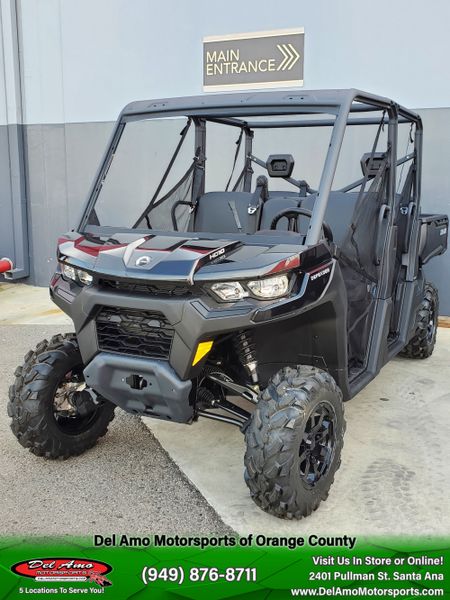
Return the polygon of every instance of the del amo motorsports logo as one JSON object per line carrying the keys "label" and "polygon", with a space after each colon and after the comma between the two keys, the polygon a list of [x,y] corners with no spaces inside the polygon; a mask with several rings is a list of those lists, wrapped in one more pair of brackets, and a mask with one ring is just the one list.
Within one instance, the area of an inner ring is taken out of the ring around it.
{"label": "del amo motorsports logo", "polygon": [[39,558],[24,561],[14,564],[10,569],[16,574],[25,577],[32,578],[38,582],[88,582],[95,583],[102,587],[113,585],[105,575],[111,571],[112,567],[106,563],[89,559],[69,558]]}
{"label": "del amo motorsports logo", "polygon": [[217,91],[225,89],[239,89],[263,87],[278,87],[286,85],[303,85],[303,74],[304,34],[303,29],[291,29],[265,32],[206,37],[203,42],[203,82],[205,91]]}

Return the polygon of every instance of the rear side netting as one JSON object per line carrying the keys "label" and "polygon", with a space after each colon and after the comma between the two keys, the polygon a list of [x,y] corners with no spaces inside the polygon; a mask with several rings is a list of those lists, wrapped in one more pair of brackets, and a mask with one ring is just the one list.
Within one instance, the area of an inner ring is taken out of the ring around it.
{"label": "rear side netting", "polygon": [[147,213],[138,225],[139,226],[145,225],[149,228],[165,231],[186,231],[192,210],[192,192],[195,169],[195,161],[179,182],[166,194],[155,202],[149,209]]}
{"label": "rear side netting", "polygon": [[[246,191],[246,179],[248,179],[248,185],[250,185],[251,179],[253,172],[250,156],[244,156],[244,167],[238,175],[234,184],[231,188],[233,192],[241,192]],[[245,132],[242,128],[238,138],[236,141],[236,148],[231,173],[224,191],[227,191],[230,187],[231,183],[241,147]]]}
{"label": "rear side netting", "polygon": [[376,260],[376,246],[377,242],[376,227],[381,206],[386,200],[386,189],[388,156],[386,155],[370,185],[369,189],[365,191],[366,180],[361,187],[347,236],[345,237],[339,252],[341,268],[346,285],[348,300],[348,356],[350,369],[358,369],[363,366],[367,350],[378,282],[379,270]]}
{"label": "rear side netting", "polygon": [[245,175],[247,171],[247,167],[244,167],[237,179],[232,189],[233,192],[244,192]]}
{"label": "rear side netting", "polygon": [[[254,172],[252,168],[251,161],[250,157],[246,157],[246,162],[233,187],[232,188],[232,192],[238,192],[249,191],[251,182],[251,179]],[[247,181],[247,186],[245,185]]]}
{"label": "rear side netting", "polygon": [[160,197],[160,194],[185,140],[191,125],[191,119],[189,118],[185,126],[180,133],[180,139],[178,143],[160,182],[153,196],[148,205],[134,225],[133,228],[144,227],[166,231],[186,231],[192,210],[193,184],[196,167],[200,162],[199,158],[200,150],[198,150],[191,165],[180,180],[165,194]]}

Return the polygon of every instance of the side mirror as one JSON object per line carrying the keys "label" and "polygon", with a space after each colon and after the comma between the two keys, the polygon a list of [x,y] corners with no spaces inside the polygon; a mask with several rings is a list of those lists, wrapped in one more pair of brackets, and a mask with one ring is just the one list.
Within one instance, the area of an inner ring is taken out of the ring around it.
{"label": "side mirror", "polygon": [[290,177],[292,173],[294,165],[294,159],[292,155],[288,154],[275,154],[269,156],[266,162],[266,166],[268,173],[270,177],[278,177],[283,178]]}
{"label": "side mirror", "polygon": [[387,157],[386,152],[377,152],[373,154],[371,153],[366,153],[362,156],[361,161],[361,165],[363,176],[369,179],[373,179],[377,174],[381,166],[385,161]]}

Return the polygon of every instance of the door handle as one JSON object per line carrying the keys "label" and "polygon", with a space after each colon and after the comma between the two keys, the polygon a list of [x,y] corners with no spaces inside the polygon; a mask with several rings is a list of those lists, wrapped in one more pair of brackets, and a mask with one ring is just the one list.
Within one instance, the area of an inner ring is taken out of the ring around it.
{"label": "door handle", "polygon": [[383,233],[385,230],[385,224],[388,217],[391,211],[390,206],[386,204],[382,204],[379,211],[377,223],[376,246],[374,261],[377,266],[381,263],[384,244],[384,238]]}
{"label": "door handle", "polygon": [[415,202],[411,201],[408,205],[407,220],[402,250],[404,254],[408,252],[412,226],[415,215],[416,210],[416,206]]}

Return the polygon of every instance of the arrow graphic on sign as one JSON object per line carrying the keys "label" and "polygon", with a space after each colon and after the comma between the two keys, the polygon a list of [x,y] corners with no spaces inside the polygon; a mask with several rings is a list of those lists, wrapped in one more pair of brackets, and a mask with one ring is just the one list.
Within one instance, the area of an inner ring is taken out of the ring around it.
{"label": "arrow graphic on sign", "polygon": [[301,57],[291,43],[288,44],[278,44],[277,47],[284,57],[282,61],[278,66],[277,70],[290,70],[295,64],[299,59]]}

